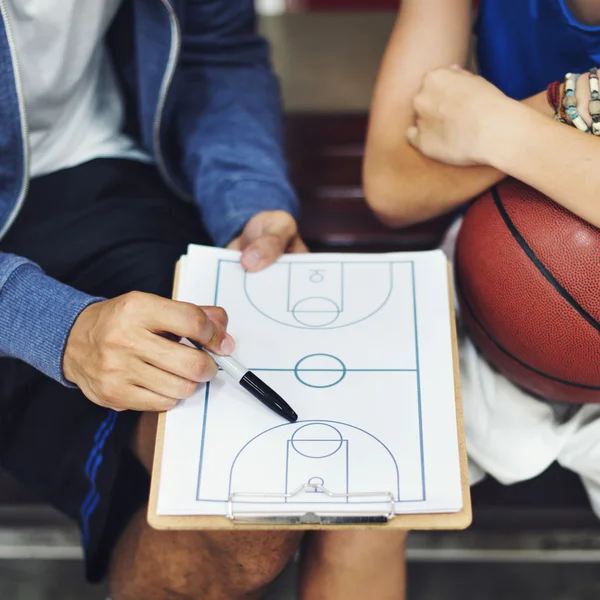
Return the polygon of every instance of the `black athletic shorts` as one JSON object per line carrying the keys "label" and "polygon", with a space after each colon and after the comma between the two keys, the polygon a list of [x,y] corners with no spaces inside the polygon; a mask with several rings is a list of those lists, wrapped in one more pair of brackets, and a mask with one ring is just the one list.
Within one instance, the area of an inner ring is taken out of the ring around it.
{"label": "black athletic shorts", "polygon": [[[38,264],[51,276],[89,294],[110,298],[135,290],[170,297],[175,263],[185,251],[188,243],[210,244],[195,208],[176,198],[162,183],[153,166],[128,160],[102,159],[34,179],[23,207],[13,226],[0,244],[0,250],[27,257]],[[0,465],[24,485],[78,523],[85,552],[87,578],[95,582],[105,575],[111,551],[129,520],[148,500],[149,476],[130,450],[130,440],[140,413],[127,411],[119,413],[98,406],[87,400],[78,389],[69,389],[41,374],[22,362],[11,358],[0,358]]]}

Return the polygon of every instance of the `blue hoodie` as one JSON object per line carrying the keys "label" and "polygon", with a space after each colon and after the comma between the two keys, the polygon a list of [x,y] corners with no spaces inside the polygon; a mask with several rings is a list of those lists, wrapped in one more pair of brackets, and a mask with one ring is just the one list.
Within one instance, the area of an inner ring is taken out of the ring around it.
{"label": "blue hoodie", "polygon": [[[288,181],[281,143],[281,110],[279,88],[270,66],[268,45],[256,33],[256,18],[252,0],[124,0],[107,38],[126,99],[129,129],[144,150],[150,153],[165,181],[179,195],[195,202],[216,245],[224,245],[237,235],[252,216],[266,210],[284,210],[296,215],[298,203]],[[67,386],[62,369],[64,348],[73,323],[85,307],[98,300],[46,276],[39,267],[24,258],[0,252],[0,355],[19,358]],[[3,1],[0,0],[0,243],[27,197],[29,156],[27,123],[15,49]]]}

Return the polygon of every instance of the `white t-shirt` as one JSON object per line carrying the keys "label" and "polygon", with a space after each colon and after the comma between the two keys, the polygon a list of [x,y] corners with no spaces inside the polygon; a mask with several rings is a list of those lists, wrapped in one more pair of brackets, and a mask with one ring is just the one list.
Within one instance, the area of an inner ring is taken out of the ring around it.
{"label": "white t-shirt", "polygon": [[139,160],[148,160],[147,155],[140,151],[130,138],[121,133],[124,119],[123,102],[104,41],[104,36],[122,0],[7,0],[6,5],[9,23],[14,39],[29,128],[30,161],[30,175],[34,177],[77,165],[99,157],[126,157]]}

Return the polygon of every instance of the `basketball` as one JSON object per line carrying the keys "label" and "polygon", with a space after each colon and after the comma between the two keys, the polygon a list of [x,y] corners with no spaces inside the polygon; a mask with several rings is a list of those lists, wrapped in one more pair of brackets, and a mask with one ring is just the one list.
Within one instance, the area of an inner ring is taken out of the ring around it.
{"label": "basketball", "polygon": [[455,260],[455,276],[461,315],[469,336],[489,363],[513,382],[537,396],[556,401],[587,403],[600,403],[600,230],[588,224],[535,190],[515,180],[508,179],[480,197],[467,210],[457,241]]}

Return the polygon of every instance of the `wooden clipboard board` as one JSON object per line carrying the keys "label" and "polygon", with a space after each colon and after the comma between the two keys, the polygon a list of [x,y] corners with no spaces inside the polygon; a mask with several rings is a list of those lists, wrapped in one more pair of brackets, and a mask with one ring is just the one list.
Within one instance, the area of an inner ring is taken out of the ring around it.
{"label": "wooden clipboard board", "polygon": [[[459,512],[451,513],[405,514],[397,515],[385,524],[341,524],[331,525],[313,524],[285,525],[248,523],[243,521],[234,521],[224,516],[166,516],[157,514],[158,495],[163,454],[166,413],[159,414],[147,518],[150,525],[159,530],[320,530],[364,529],[369,528],[394,528],[404,530],[458,530],[467,528],[472,523],[472,511],[462,404],[460,388],[460,377],[457,338],[453,294],[451,283],[451,268],[449,264],[449,295],[451,322],[457,425],[463,506]],[[174,293],[177,288],[179,262],[175,270]]]}

